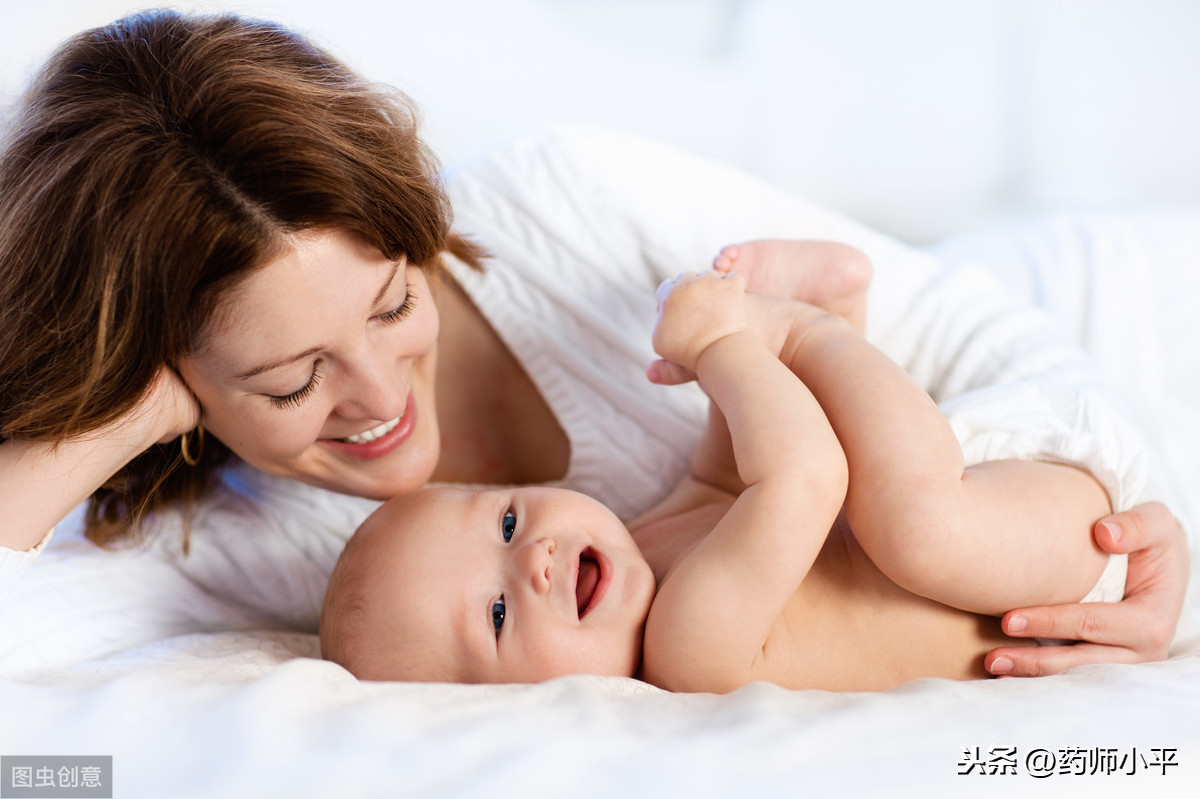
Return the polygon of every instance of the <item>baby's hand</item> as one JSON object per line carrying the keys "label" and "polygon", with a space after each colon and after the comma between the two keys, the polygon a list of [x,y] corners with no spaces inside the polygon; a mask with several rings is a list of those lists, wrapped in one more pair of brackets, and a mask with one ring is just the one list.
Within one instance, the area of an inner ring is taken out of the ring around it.
{"label": "baby's hand", "polygon": [[700,356],[711,344],[721,338],[747,329],[744,279],[737,273],[721,274],[710,270],[702,273],[688,272],[662,283],[657,292],[659,313],[652,340],[655,351],[664,359],[693,372]]}

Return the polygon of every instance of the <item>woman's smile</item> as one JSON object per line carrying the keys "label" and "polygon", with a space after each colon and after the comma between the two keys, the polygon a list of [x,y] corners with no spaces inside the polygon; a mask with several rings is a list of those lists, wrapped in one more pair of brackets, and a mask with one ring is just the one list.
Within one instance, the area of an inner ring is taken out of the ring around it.
{"label": "woman's smile", "polygon": [[417,404],[410,392],[404,413],[396,418],[378,425],[360,433],[353,434],[341,439],[321,439],[319,443],[341,454],[364,459],[376,459],[390,454],[405,443],[415,429],[418,415]]}
{"label": "woman's smile", "polygon": [[398,424],[401,416],[394,419],[383,423],[360,434],[355,434],[338,440],[353,444],[362,444],[371,442],[383,436],[395,428]]}

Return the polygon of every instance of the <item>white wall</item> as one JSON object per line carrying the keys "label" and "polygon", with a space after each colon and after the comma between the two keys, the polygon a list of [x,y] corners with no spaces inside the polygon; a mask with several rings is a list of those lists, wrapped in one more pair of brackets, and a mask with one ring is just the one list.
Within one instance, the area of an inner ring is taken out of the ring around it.
{"label": "white wall", "polygon": [[[1096,205],[1200,202],[1200,3],[1193,0],[332,0],[249,0],[241,3],[182,2],[178,8],[237,11],[278,20],[307,32],[370,77],[400,85],[424,108],[428,137],[445,162],[468,155],[516,133],[554,122],[588,122],[639,132],[741,166],[907,239],[923,243],[968,226],[1040,209]],[[113,0],[0,0],[0,97],[15,96],[35,65],[67,34],[108,21],[139,6]]]}

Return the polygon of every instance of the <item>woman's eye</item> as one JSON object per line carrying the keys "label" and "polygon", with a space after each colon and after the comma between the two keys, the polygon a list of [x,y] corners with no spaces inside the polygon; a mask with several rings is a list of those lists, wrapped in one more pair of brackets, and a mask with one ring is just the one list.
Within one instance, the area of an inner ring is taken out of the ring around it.
{"label": "woman's eye", "polygon": [[494,602],[491,609],[492,621],[496,636],[498,637],[501,631],[504,622],[506,606],[503,596],[502,596]]}
{"label": "woman's eye", "polygon": [[386,324],[391,324],[400,321],[409,315],[414,310],[416,299],[411,290],[408,290],[400,306],[393,310],[382,314],[377,317],[380,321]]}
{"label": "woman's eye", "polygon": [[307,383],[296,391],[289,394],[280,396],[274,395],[267,395],[270,402],[278,408],[298,407],[315,389],[321,380],[321,373],[318,364],[314,366],[313,371]]}
{"label": "woman's eye", "polygon": [[516,524],[516,516],[510,508],[503,516],[501,528],[503,537],[505,542],[509,542],[515,532]]}

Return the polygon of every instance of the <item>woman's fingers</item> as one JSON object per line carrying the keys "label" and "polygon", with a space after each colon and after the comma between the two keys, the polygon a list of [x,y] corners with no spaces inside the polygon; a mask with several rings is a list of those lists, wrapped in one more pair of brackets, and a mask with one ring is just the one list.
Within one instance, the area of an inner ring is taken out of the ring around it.
{"label": "woman's fingers", "polygon": [[1173,557],[1187,558],[1186,535],[1180,523],[1163,503],[1153,501],[1140,504],[1129,510],[1108,516],[1098,522],[1094,534],[1097,544],[1106,551],[1113,553],[1131,553],[1140,552],[1145,556],[1169,554]]}
{"label": "woman's fingers", "polygon": [[1141,661],[1136,653],[1124,648],[1081,643],[1071,646],[1011,647],[998,648],[989,653],[985,659],[985,668],[994,676],[1035,677],[1056,674],[1079,665],[1111,663],[1133,663]]}
{"label": "woman's fingers", "polygon": [[139,407],[138,414],[148,412],[157,419],[160,428],[159,443],[165,443],[192,429],[200,422],[201,409],[194,395],[176,371],[168,366],[163,366]]}
{"label": "woman's fingers", "polygon": [[1118,603],[1090,603],[1028,608],[1011,611],[1002,618],[1002,629],[1012,637],[1062,639],[1123,648],[1139,651],[1152,648],[1155,636],[1146,630],[1141,622],[1145,617],[1155,615],[1154,605],[1142,599],[1134,598]]}
{"label": "woman's fingers", "polygon": [[1016,609],[1002,618],[1002,629],[1012,637],[1065,639],[1080,642],[1073,646],[1003,647],[992,651],[984,660],[989,671],[995,675],[1034,676],[1056,673],[1074,666],[1095,663],[1127,663],[1166,659],[1184,597],[1189,567],[1186,537],[1178,521],[1162,503],[1150,502],[1100,520],[1094,531],[1097,543],[1109,553],[1128,553],[1129,560],[1124,599],[1118,603],[1090,603]]}
{"label": "woman's fingers", "polygon": [[1184,601],[1190,565],[1186,535],[1180,523],[1161,502],[1149,502],[1101,520],[1095,528],[1096,541],[1109,552],[1128,552],[1128,570],[1124,600],[1115,607],[1133,609],[1135,615],[1122,622],[1137,630],[1125,643],[1140,652],[1147,661],[1166,657]]}

